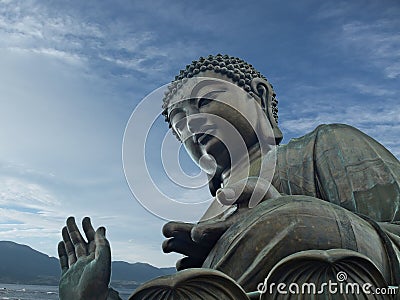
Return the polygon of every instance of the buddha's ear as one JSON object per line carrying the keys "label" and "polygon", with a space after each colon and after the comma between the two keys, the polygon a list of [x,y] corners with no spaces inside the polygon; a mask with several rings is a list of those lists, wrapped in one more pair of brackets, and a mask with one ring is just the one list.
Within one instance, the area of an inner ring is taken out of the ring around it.
{"label": "buddha's ear", "polygon": [[283,135],[277,124],[274,112],[277,109],[273,107],[276,106],[276,102],[274,100],[275,95],[272,87],[269,82],[262,78],[253,78],[250,84],[253,93],[260,99],[262,108],[266,115],[272,127],[275,139],[275,143],[278,145],[281,141],[283,139]]}

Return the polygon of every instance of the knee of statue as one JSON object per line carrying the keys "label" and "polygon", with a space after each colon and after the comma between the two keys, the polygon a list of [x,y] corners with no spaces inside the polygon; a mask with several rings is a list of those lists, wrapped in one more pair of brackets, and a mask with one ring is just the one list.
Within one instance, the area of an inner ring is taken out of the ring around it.
{"label": "knee of statue", "polygon": [[160,300],[203,299],[245,300],[249,300],[245,292],[233,279],[219,271],[207,269],[196,268],[182,271],[175,274],[157,278],[142,285],[129,297],[129,300],[140,300],[144,299],[153,300]]}
{"label": "knee of statue", "polygon": [[[262,202],[248,211],[247,215],[229,228],[220,238],[209,254],[202,267],[217,269],[232,277],[247,291],[254,290],[259,282],[263,281],[271,271],[282,259],[303,251],[318,250],[341,249],[342,253],[347,253],[351,258],[355,252],[369,259],[387,282],[393,282],[392,259],[383,253],[387,253],[387,240],[383,240],[381,233],[368,221],[341,207],[316,198],[305,196],[284,196]],[[304,276],[311,276],[317,269],[317,265],[310,262],[310,266],[304,269]]]}
{"label": "knee of statue", "polygon": [[371,259],[366,256],[354,251],[346,249],[332,249],[330,250],[313,250],[301,251],[284,258],[274,266],[262,283],[258,284],[257,289],[261,294],[260,300],[275,299],[279,299],[283,296],[287,299],[298,299],[298,294],[308,295],[314,299],[326,299],[326,295],[330,294],[332,299],[372,299],[390,299],[390,295],[374,295],[377,289],[389,287],[388,280],[387,282],[381,272]]}

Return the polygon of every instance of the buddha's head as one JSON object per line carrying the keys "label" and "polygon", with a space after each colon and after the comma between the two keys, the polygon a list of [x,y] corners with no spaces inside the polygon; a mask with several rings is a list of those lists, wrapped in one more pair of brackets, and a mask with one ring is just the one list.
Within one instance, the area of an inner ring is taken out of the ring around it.
{"label": "buddha's head", "polygon": [[[272,144],[278,144],[282,139],[282,134],[278,126],[278,115],[277,102],[273,88],[266,78],[257,71],[249,64],[238,58],[218,54],[214,56],[203,57],[186,66],[169,86],[164,98],[163,113],[173,132],[184,145],[192,159],[199,165],[204,157],[212,157],[217,169],[216,173],[220,173],[230,167],[234,160],[240,159],[241,154],[234,151],[249,152],[260,144],[260,138]],[[227,147],[228,143],[232,147]],[[244,147],[239,147],[240,143]]]}

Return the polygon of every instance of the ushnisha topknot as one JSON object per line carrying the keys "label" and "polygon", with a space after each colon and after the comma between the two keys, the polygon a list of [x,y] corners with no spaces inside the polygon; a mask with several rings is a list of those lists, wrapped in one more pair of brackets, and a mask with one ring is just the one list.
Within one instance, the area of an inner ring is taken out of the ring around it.
{"label": "ushnisha topknot", "polygon": [[[252,79],[259,78],[266,80],[268,82],[267,78],[265,77],[251,65],[239,58],[227,55],[217,54],[216,56],[210,55],[207,58],[201,57],[196,61],[192,61],[192,64],[187,65],[185,69],[180,71],[179,75],[175,76],[175,78],[168,87],[163,99],[163,114],[167,123],[171,126],[167,111],[169,103],[171,99],[188,79],[202,72],[209,70],[222,74],[226,76],[239,86],[243,88],[250,96],[254,96],[254,92],[252,91],[251,84]],[[276,94],[272,90],[272,112],[276,123],[278,123],[278,107],[277,109],[278,100],[275,98]],[[268,84],[273,88],[272,84]]]}

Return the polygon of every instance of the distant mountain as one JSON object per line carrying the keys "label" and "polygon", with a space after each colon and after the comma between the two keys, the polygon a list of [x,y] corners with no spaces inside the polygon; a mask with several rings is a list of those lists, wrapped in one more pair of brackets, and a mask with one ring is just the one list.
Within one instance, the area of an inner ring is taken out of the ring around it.
{"label": "distant mountain", "polygon": [[120,261],[112,261],[112,266],[111,285],[116,288],[121,287],[133,289],[142,283],[157,277],[165,275],[172,274],[176,272],[176,268],[158,268],[146,263],[137,263],[131,264],[126,262]]}
{"label": "distant mountain", "polygon": [[[60,277],[60,269],[58,259],[49,256],[33,249],[28,246],[8,241],[0,241],[0,282],[5,283],[30,284],[57,285]],[[121,261],[116,261],[112,263],[112,280],[111,284],[115,287],[119,287],[134,288],[140,284],[156,277],[174,273],[176,268],[158,268],[145,263],[136,263],[132,264]]]}
{"label": "distant mountain", "polygon": [[58,259],[50,257],[27,246],[7,241],[0,241],[0,282],[6,283],[31,284],[42,284],[57,285],[59,280],[60,270]]}
{"label": "distant mountain", "polygon": [[112,264],[112,279],[117,281],[130,279],[131,280],[139,282],[144,282],[159,276],[175,273],[175,268],[158,268],[146,263],[137,263],[131,264],[126,262],[120,261],[113,261]]}

